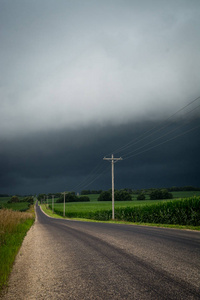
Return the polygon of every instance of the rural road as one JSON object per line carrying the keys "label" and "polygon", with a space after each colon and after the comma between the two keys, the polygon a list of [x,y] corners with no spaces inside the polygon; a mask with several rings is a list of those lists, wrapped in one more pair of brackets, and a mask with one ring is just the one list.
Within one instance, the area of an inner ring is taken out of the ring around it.
{"label": "rural road", "polygon": [[88,299],[92,300],[133,299],[139,300],[158,299],[200,299],[200,232],[150,227],[100,223],[80,222],[49,218],[36,206],[37,219],[34,225],[27,234],[17,258],[10,278],[8,290],[2,299],[6,300],[53,299],[74,299],[81,300]]}

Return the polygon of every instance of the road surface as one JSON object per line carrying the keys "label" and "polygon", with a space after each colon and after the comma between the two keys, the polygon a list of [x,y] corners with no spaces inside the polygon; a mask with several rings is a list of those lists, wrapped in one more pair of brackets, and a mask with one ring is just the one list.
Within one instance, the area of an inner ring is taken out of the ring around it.
{"label": "road surface", "polygon": [[100,223],[81,222],[49,218],[36,206],[37,219],[34,225],[27,234],[17,258],[11,275],[7,292],[2,299],[6,300],[57,299],[76,299],[80,300],[89,299],[101,299],[105,300],[120,299],[154,299],[188,299],[200,299],[200,232],[151,227]]}

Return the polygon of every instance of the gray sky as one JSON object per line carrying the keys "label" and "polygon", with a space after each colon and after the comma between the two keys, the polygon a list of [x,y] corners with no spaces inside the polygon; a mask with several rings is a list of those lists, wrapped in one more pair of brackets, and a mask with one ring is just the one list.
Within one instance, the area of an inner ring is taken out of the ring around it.
{"label": "gray sky", "polygon": [[[98,159],[111,151],[137,137],[134,127],[138,123],[139,132],[146,129],[151,122],[158,124],[200,95],[200,4],[199,0],[146,0],[134,1],[122,0],[108,1],[29,0],[0,0],[0,77],[0,140],[1,144],[0,159],[2,163],[2,190],[28,192],[34,188],[38,191],[52,189],[64,189],[67,181],[75,186],[78,180],[82,180],[99,163]],[[198,140],[195,136],[193,140],[193,149],[197,149]],[[192,169],[189,176],[181,182],[190,184]],[[124,164],[126,170],[133,169],[132,163]],[[192,121],[185,130],[191,129],[195,121],[193,114]],[[54,171],[50,171],[45,162],[47,158]],[[199,119],[199,109],[195,109],[195,118]],[[61,156],[66,168],[61,167]],[[99,156],[94,156],[94,151],[99,152]],[[146,167],[144,162],[139,170]],[[148,161],[154,161],[151,155]],[[86,156],[90,163],[85,163]],[[77,164],[76,156],[80,157]],[[49,175],[49,184],[46,179]]]}

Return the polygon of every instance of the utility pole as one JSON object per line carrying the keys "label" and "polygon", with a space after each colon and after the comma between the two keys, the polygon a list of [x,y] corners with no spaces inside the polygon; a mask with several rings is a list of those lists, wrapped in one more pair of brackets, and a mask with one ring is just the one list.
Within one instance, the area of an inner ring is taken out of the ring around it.
{"label": "utility pole", "polygon": [[65,198],[66,192],[61,193],[64,194],[64,204],[63,213],[63,217],[65,217]]}
{"label": "utility pole", "polygon": [[52,213],[54,213],[54,195],[52,195]]}
{"label": "utility pole", "polygon": [[115,163],[120,160],[124,160],[120,157],[121,158],[114,158],[113,153],[111,158],[108,158],[104,157],[103,160],[106,160],[111,161],[112,177],[112,217],[113,221],[115,219],[114,208],[114,163]]}

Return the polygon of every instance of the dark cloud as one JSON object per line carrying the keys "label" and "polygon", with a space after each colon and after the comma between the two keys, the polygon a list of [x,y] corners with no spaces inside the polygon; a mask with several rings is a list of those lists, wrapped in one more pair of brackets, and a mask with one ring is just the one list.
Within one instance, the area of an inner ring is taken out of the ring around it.
{"label": "dark cloud", "polygon": [[[110,180],[109,163],[102,160],[104,156],[131,142],[136,141],[114,154],[128,158],[116,165],[116,184],[120,187],[144,187],[154,185],[197,184],[199,176],[195,161],[198,161],[197,151],[199,139],[195,130],[180,136],[199,122],[198,100],[170,120],[167,127],[162,121],[200,95],[199,83],[200,79],[200,39],[199,32],[200,22],[199,11],[200,5],[199,0],[140,1],[118,0],[95,1],[89,0],[57,1],[53,0],[33,1],[18,0],[14,2],[0,1],[0,37],[1,41],[0,56],[1,73],[0,78],[0,160],[1,192],[22,193],[71,189],[79,190],[86,187],[108,188]],[[142,135],[155,126],[163,129],[150,134]]]}
{"label": "dark cloud", "polygon": [[[159,132],[154,129],[154,134],[144,133],[148,132],[149,128],[159,128],[160,124],[155,122],[141,123],[131,123],[121,126],[106,126],[90,128],[83,128],[80,130],[73,130],[49,133],[42,133],[31,137],[6,143],[1,151],[1,192],[24,193],[53,192],[65,190],[74,190],[79,191],[85,188],[108,189],[111,185],[111,176],[110,163],[102,160],[104,156],[110,157],[112,151],[133,141],[141,141],[126,149],[121,151],[114,156],[121,156],[126,159],[114,165],[116,170],[115,176],[116,188],[122,188],[126,187],[135,188],[162,187],[172,186],[195,185],[199,185],[200,174],[198,166],[200,161],[199,157],[200,139],[198,129],[192,130],[199,125],[199,120],[196,119],[191,122],[186,124],[183,131],[183,122],[170,123],[168,127]],[[175,138],[165,144],[166,137]],[[183,135],[182,134],[190,130],[190,132]],[[163,143],[158,147],[159,142]],[[133,155],[127,159],[126,157]],[[155,148],[148,150],[151,147]]]}

